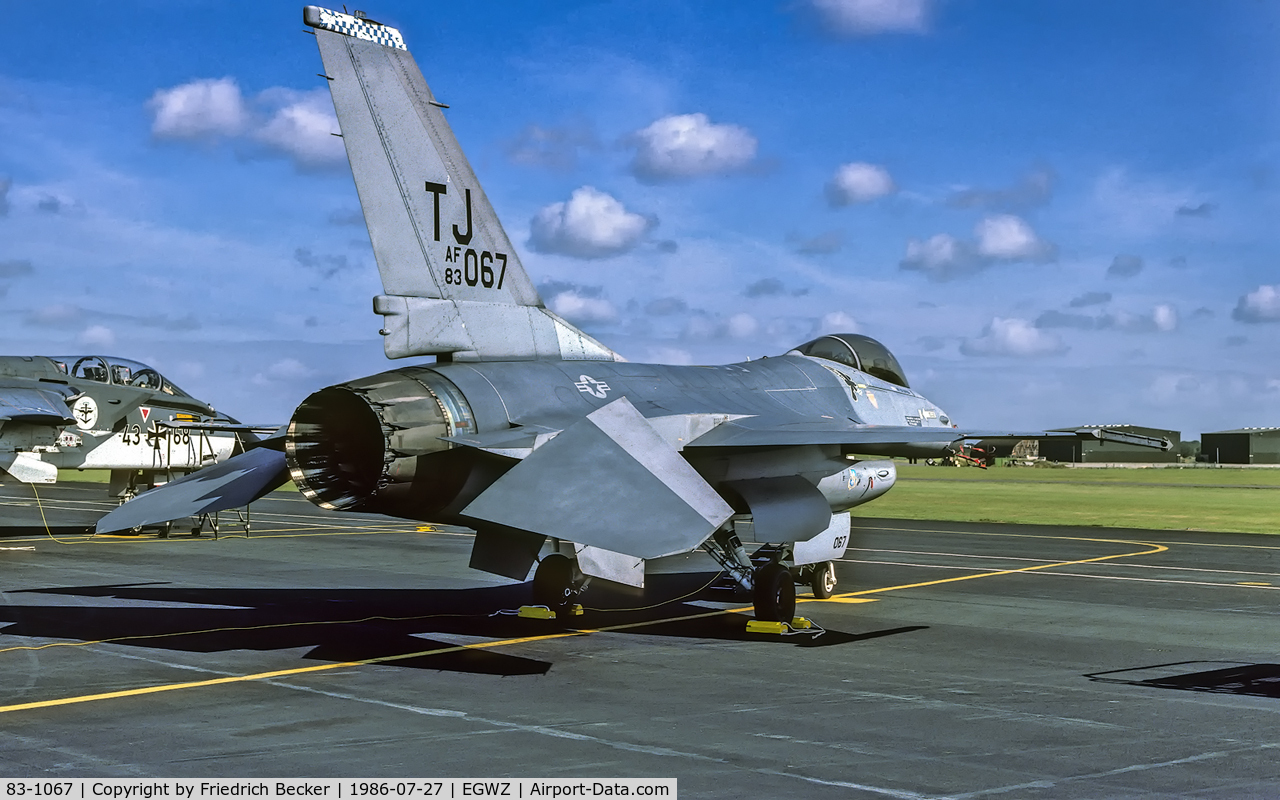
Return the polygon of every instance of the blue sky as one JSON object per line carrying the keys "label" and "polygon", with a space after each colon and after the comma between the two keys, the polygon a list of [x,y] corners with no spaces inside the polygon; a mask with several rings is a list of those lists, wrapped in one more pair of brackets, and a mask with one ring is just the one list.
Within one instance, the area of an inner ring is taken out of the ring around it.
{"label": "blue sky", "polygon": [[[436,3],[386,1],[365,11],[401,29],[548,305],[631,359],[711,364],[781,353],[827,330],[855,330],[883,340],[900,358],[913,384],[967,427],[1028,427],[1128,422],[1199,432],[1280,422],[1280,91],[1280,3],[842,0]],[[10,30],[0,50],[0,334],[5,353],[103,352],[150,362],[188,390],[243,420],[280,421],[315,388],[387,369],[369,299],[381,291],[324,83],[319,56],[296,3],[127,2],[67,2]]]}

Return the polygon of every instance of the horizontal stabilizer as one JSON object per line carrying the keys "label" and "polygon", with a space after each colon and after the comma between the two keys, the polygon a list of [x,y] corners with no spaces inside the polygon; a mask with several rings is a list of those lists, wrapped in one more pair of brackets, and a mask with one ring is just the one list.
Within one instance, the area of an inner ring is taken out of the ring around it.
{"label": "horizontal stabilizer", "polygon": [[623,396],[592,413],[536,449],[482,493],[461,513],[469,518],[555,537],[643,560],[693,550],[734,513],[731,508]]}
{"label": "horizontal stabilizer", "polygon": [[289,476],[283,453],[267,448],[255,448],[225,461],[146,492],[114,509],[99,520],[96,527],[96,533],[106,533],[166,522],[192,516],[245,506],[285,483]]}

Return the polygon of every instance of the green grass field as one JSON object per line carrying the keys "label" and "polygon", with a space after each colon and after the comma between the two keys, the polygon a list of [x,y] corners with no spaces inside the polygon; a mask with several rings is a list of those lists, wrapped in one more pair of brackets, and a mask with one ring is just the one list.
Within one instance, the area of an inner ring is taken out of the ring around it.
{"label": "green grass field", "polygon": [[[1180,469],[978,468],[932,467],[898,462],[898,484],[886,495],[853,511],[855,516],[909,519],[1114,527],[1165,530],[1195,530],[1262,533],[1280,533],[1280,469]],[[110,475],[104,470],[62,471],[61,480],[106,482]]]}
{"label": "green grass field", "polygon": [[898,484],[884,497],[853,510],[856,516],[892,518],[1138,528],[1161,530],[1199,530],[1233,532],[1280,533],[1280,469],[1043,469],[994,467],[989,470],[898,464]]}

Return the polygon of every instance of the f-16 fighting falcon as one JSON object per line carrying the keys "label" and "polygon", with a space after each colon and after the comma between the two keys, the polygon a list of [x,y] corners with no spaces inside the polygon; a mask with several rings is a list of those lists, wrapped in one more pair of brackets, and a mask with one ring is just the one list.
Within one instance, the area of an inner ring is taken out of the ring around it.
{"label": "f-16 fighting falcon", "polygon": [[[757,618],[791,621],[797,583],[809,583],[819,598],[834,592],[834,560],[849,546],[851,508],[882,495],[895,484],[894,456],[946,456],[973,438],[1006,443],[1025,438],[1081,435],[1135,442],[1137,438],[1102,430],[1061,433],[978,432],[957,430],[942,409],[913,390],[896,358],[882,343],[854,333],[824,336],[778,356],[724,366],[676,366],[628,362],[545,307],[481,187],[399,31],[364,17],[307,6],[303,18],[316,37],[385,291],[373,300],[387,357],[435,356],[433,362],[399,368],[319,390],[299,405],[284,433],[222,465],[144,495],[102,518],[100,532],[240,505],[291,478],[309,500],[328,509],[372,512],[475,529],[470,567],[523,581],[534,567],[534,601],[563,612],[592,578],[642,587],[646,561],[703,549],[741,589],[752,592]],[[742,542],[761,543],[750,554]]]}
{"label": "f-16 fighting falcon", "polygon": [[109,356],[86,355],[78,356],[0,356],[0,474],[25,483],[54,483],[60,469],[111,469],[111,489],[114,496],[129,497],[156,483],[227,459],[237,446],[236,433],[249,433],[248,429],[183,391],[156,370],[142,363]]}

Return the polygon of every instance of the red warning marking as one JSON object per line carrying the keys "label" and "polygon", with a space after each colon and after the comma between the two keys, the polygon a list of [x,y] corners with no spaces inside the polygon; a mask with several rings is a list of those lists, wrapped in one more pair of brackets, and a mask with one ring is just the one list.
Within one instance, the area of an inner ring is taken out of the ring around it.
{"label": "red warning marking", "polygon": [[144,422],[148,421],[149,416],[151,409],[148,407],[140,407],[141,414]]}

